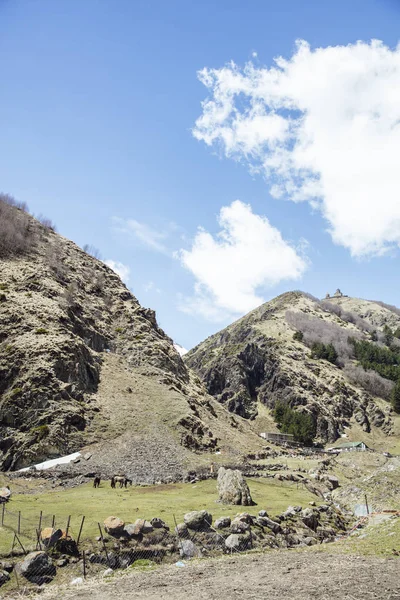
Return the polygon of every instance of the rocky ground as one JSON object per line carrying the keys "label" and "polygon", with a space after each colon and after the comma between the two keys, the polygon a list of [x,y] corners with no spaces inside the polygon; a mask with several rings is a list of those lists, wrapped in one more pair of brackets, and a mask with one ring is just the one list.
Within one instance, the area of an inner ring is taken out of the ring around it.
{"label": "rocky ground", "polygon": [[287,551],[257,555],[237,556],[220,559],[195,561],[180,568],[174,565],[159,568],[152,572],[130,573],[123,576],[76,587],[53,590],[49,589],[40,596],[44,598],[60,598],[60,591],[64,599],[110,600],[117,595],[129,599],[137,598],[186,600],[188,596],[206,600],[225,598],[257,600],[311,600],[400,600],[400,589],[398,578],[398,559],[382,559],[322,554],[315,553],[311,551],[298,553]]}

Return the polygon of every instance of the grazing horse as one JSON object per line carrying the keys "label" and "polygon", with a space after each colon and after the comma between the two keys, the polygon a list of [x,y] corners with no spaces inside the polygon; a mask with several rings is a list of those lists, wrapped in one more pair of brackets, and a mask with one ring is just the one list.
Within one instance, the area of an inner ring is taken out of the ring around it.
{"label": "grazing horse", "polygon": [[101,480],[100,476],[95,476],[94,479],[93,486],[94,488],[98,488],[100,485]]}
{"label": "grazing horse", "polygon": [[115,477],[112,477],[111,480],[111,488],[113,488],[113,490],[116,486]]}
{"label": "grazing horse", "polygon": [[115,484],[119,483],[119,487],[121,488],[124,486],[126,478],[125,476],[116,475],[113,477]]}
{"label": "grazing horse", "polygon": [[132,487],[133,482],[132,479],[130,479],[126,477],[124,483],[124,487],[126,488],[128,484],[129,483]]}

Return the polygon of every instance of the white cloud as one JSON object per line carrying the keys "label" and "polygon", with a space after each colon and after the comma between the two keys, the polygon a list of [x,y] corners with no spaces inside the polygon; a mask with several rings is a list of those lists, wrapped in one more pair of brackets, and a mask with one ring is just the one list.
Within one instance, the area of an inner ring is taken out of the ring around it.
{"label": "white cloud", "polygon": [[148,292],[153,291],[159,294],[161,292],[160,288],[159,288],[155,285],[153,281],[149,281],[142,285],[145,292]]}
{"label": "white cloud", "polygon": [[376,40],[369,44],[360,42],[351,45],[311,49],[305,41],[298,42],[293,56],[288,60],[279,57],[272,68],[257,68],[251,62],[241,69],[232,62],[220,69],[203,69],[198,76],[212,95],[202,103],[203,113],[196,122],[193,135],[209,145],[219,144],[227,156],[247,162],[251,170],[263,173],[274,197],[288,198],[295,202],[306,201],[320,210],[327,221],[333,241],[348,248],[353,256],[379,255],[400,244],[400,172],[398,159],[400,144],[400,46],[392,50]]}
{"label": "white cloud", "polygon": [[112,269],[122,280],[125,284],[128,284],[130,275],[130,268],[126,265],[120,262],[109,259],[103,262]]}
{"label": "white cloud", "polygon": [[159,231],[149,226],[134,219],[129,219],[125,220],[118,217],[113,217],[114,226],[118,231],[129,235],[138,241],[143,245],[155,251],[163,253],[169,253],[164,243],[168,234],[164,231]]}
{"label": "white cloud", "polygon": [[180,297],[179,306],[182,311],[193,314],[200,314],[210,320],[220,321],[241,313],[245,313],[261,304],[265,300],[257,292],[258,288],[265,288],[276,284],[285,279],[297,279],[302,275],[307,265],[305,260],[282,237],[279,231],[271,225],[266,217],[255,215],[250,206],[236,200],[229,206],[222,207],[218,220],[221,230],[216,237],[200,228],[195,237],[191,250],[181,250],[178,255],[182,263],[196,277],[195,294],[190,298]]}

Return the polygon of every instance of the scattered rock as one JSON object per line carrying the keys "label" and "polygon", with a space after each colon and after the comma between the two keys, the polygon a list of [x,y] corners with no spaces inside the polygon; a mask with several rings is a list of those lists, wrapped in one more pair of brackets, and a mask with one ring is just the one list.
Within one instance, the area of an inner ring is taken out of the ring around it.
{"label": "scattered rock", "polygon": [[237,505],[250,506],[254,504],[253,500],[252,500],[249,488],[240,470],[226,469],[222,466],[218,472],[217,487],[219,495],[219,502],[226,504],[232,504]]}
{"label": "scattered rock", "polygon": [[229,517],[220,517],[215,521],[214,526],[215,529],[223,529],[231,526],[231,518]]}
{"label": "scattered rock", "polygon": [[61,568],[67,566],[69,563],[68,559],[64,558],[60,558],[62,559],[57,560],[56,565]]}
{"label": "scattered rock", "polygon": [[110,516],[104,520],[104,525],[106,532],[114,537],[118,537],[122,535],[124,530],[125,523],[119,517]]}
{"label": "scattered rock", "polygon": [[199,511],[192,511],[184,515],[184,521],[189,529],[196,530],[196,531],[209,529],[212,522],[212,515],[204,510]]}
{"label": "scattered rock", "polygon": [[179,523],[175,528],[175,533],[177,534],[179,538],[186,538],[190,537],[189,531],[188,527],[186,523]]}
{"label": "scattered rock", "polygon": [[191,540],[185,539],[180,544],[180,554],[181,558],[190,558],[202,556],[200,551],[197,547]]}
{"label": "scattered rock", "polygon": [[0,586],[4,585],[10,578],[10,574],[5,570],[0,570]]}
{"label": "scattered rock", "polygon": [[2,487],[4,488],[0,488],[0,503],[2,502],[6,502],[10,499],[11,495],[11,492],[9,488],[7,487]]}
{"label": "scattered rock", "polygon": [[169,530],[169,528],[163,520],[159,518],[153,518],[150,522],[153,528],[163,528]]}
{"label": "scattered rock", "polygon": [[63,536],[63,531],[60,529],[54,530],[53,528],[49,527],[48,528],[44,528],[41,532],[41,540],[46,548],[50,548],[54,546],[59,539]]}
{"label": "scattered rock", "polygon": [[307,508],[302,511],[301,516],[302,514],[302,520],[305,525],[314,531],[316,531],[317,528],[319,524],[319,515],[318,511],[315,511],[310,508]]}
{"label": "scattered rock", "polygon": [[56,574],[56,569],[50,557],[43,551],[37,551],[28,554],[21,563],[17,563],[16,568],[17,573],[30,581],[39,585],[50,582]]}

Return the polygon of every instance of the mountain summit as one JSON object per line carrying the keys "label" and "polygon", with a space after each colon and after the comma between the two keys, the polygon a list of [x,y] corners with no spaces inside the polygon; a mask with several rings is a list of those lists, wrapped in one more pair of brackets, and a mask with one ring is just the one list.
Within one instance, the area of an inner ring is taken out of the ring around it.
{"label": "mountain summit", "polygon": [[262,305],[223,330],[208,338],[189,352],[184,358],[186,364],[196,371],[211,394],[230,411],[252,421],[256,429],[275,426],[265,409],[273,409],[280,401],[311,416],[315,425],[316,438],[323,442],[333,442],[352,427],[364,435],[377,427],[384,435],[393,432],[393,412],[389,400],[394,383],[374,370],[375,365],[365,368],[360,363],[360,348],[371,349],[375,352],[390,352],[399,358],[399,341],[392,333],[389,337],[392,350],[387,347],[385,336],[388,331],[395,332],[400,326],[400,311],[394,307],[375,302],[348,297],[338,290],[334,295],[321,301],[303,292],[286,293]]}

